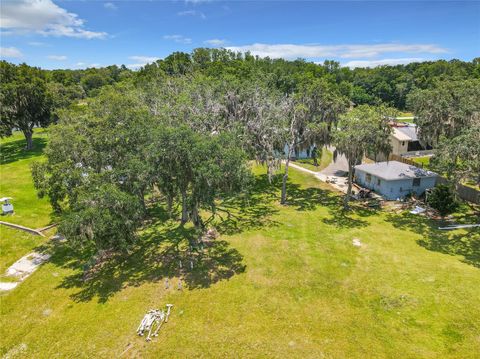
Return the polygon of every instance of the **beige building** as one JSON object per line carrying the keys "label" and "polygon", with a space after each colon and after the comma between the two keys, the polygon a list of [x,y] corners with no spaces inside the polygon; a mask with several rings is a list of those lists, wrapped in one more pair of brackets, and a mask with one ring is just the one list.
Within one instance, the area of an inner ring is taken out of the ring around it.
{"label": "beige building", "polygon": [[[393,122],[390,124],[393,130],[390,136],[390,142],[392,146],[392,150],[391,154],[399,156],[408,156],[425,155],[431,153],[431,146],[424,146],[419,140],[417,134],[417,126],[414,124],[397,122]],[[377,160],[386,160],[385,156],[377,156]]]}

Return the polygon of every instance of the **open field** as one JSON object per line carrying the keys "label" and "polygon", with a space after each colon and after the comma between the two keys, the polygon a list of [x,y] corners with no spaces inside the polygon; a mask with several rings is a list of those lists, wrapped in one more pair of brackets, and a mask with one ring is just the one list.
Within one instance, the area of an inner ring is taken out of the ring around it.
{"label": "open field", "polygon": [[12,216],[3,216],[1,220],[22,225],[33,228],[43,227],[49,224],[51,220],[50,216],[51,208],[47,198],[39,199],[33,186],[30,171],[30,164],[34,161],[42,159],[42,151],[46,144],[46,133],[42,131],[34,133],[34,151],[24,151],[25,141],[21,132],[15,132],[13,136],[0,140],[0,150],[1,154],[0,161],[1,166],[0,196],[14,197],[12,201],[16,213]]}
{"label": "open field", "polygon": [[[195,255],[193,272],[177,265],[179,259],[186,263],[193,257],[186,255],[187,238],[195,235],[191,227],[182,228],[174,221],[164,222],[165,214],[161,207],[150,208],[152,218],[140,235],[139,243],[126,257],[118,256],[106,261],[91,279],[85,280],[82,271],[91,249],[74,250],[65,244],[48,243],[45,248],[53,254],[51,260],[15,289],[1,296],[0,353],[22,358],[63,357],[208,357],[397,358],[400,352],[403,358],[475,358],[480,351],[480,232],[476,229],[444,232],[435,229],[438,224],[417,216],[356,208],[351,214],[341,213],[339,196],[313,177],[291,169],[288,206],[278,205],[280,178],[272,186],[267,183],[264,169],[256,167],[257,182],[249,197],[227,198],[221,204],[216,226],[222,235],[206,252]],[[162,329],[159,337],[149,344],[135,335],[136,327],[147,309],[174,303],[171,319]],[[29,207],[32,213],[24,218],[34,218],[35,212],[47,221],[43,207]],[[183,291],[176,290],[179,276],[183,277]],[[28,163],[10,162],[21,171]],[[352,246],[352,238],[358,238],[363,246]],[[164,278],[169,278],[171,285],[165,290]],[[468,219],[459,214],[459,221]]]}
{"label": "open field", "polygon": [[[24,151],[25,140],[21,132],[15,132],[13,136],[0,140],[0,197],[13,197],[12,201],[15,211],[15,215],[0,216],[0,220],[18,224],[32,228],[46,227],[51,221],[51,208],[47,198],[39,199],[33,186],[30,171],[30,165],[33,161],[42,159],[42,151],[46,144],[46,135],[44,131],[37,131],[34,136],[34,150],[29,152]],[[18,259],[46,241],[46,238],[30,234],[0,225],[0,276],[13,263]]]}

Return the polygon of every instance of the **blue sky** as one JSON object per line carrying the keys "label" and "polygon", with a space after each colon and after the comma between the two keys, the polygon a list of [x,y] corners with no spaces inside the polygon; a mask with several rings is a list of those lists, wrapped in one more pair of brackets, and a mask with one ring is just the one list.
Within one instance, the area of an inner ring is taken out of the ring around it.
{"label": "blue sky", "polygon": [[336,60],[345,66],[371,66],[427,60],[456,58],[468,61],[480,55],[480,2],[390,1],[373,2],[325,1],[145,1],[93,1],[1,0],[1,58],[16,63],[23,62],[45,68],[78,68],[123,64],[135,68],[176,51],[190,51],[197,47],[224,47],[265,56],[293,59],[300,57],[311,61]]}

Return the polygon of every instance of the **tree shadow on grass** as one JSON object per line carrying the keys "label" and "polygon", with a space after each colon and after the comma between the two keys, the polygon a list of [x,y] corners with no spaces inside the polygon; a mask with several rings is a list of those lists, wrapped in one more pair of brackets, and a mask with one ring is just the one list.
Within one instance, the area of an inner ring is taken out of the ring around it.
{"label": "tree shadow on grass", "polygon": [[246,192],[240,194],[225,196],[218,205],[212,222],[218,231],[222,234],[226,234],[230,235],[249,230],[274,226],[280,224],[271,217],[278,212],[278,208],[275,208],[275,202],[277,199],[277,191],[274,185],[270,184],[266,175],[260,175],[256,177],[254,185],[249,188]]}
{"label": "tree shadow on grass", "polygon": [[[248,193],[227,197],[218,205],[215,224],[220,233],[227,234],[234,234],[247,230],[277,226],[281,223],[271,218],[279,212],[280,195],[282,180],[282,175],[274,176],[272,183],[269,183],[267,174],[257,175],[255,185],[249,189]],[[329,225],[349,228],[366,226],[369,224],[361,217],[367,217],[377,213],[376,209],[367,209],[356,203],[352,203],[350,211],[343,211],[343,197],[330,190],[317,187],[310,187],[306,188],[296,183],[288,182],[287,187],[287,206],[299,211],[312,211],[320,207],[326,207],[330,216],[326,218],[318,219]]]}
{"label": "tree shadow on grass", "polygon": [[[458,255],[463,257],[462,261],[470,265],[480,268],[480,228],[473,228],[454,230],[440,230],[437,228],[447,224],[447,222],[433,220],[422,216],[414,215],[407,212],[400,214],[389,213],[386,220],[390,222],[397,228],[408,230],[419,234],[423,237],[416,241],[419,245],[429,250],[455,256]],[[478,223],[478,216],[465,215],[456,218],[456,223]]]}
{"label": "tree shadow on grass", "polygon": [[33,137],[33,150],[25,150],[26,141],[24,139],[8,142],[0,145],[0,165],[11,163],[20,160],[38,156],[42,154],[45,147],[47,143],[46,138],[38,137]]}
{"label": "tree shadow on grass", "polygon": [[297,211],[311,211],[321,206],[326,207],[330,217],[321,219],[323,223],[341,228],[355,228],[368,226],[370,224],[364,218],[377,214],[377,209],[373,208],[364,208],[360,202],[350,202],[350,210],[344,210],[343,203],[343,196],[333,190],[316,187],[305,188],[295,183],[289,183],[287,187],[287,205],[296,207]]}
{"label": "tree shadow on grass", "polygon": [[[58,288],[79,289],[71,296],[74,301],[81,302],[89,301],[96,297],[102,303],[124,288],[141,285],[148,282],[158,282],[173,278],[182,278],[183,284],[187,289],[206,288],[219,281],[231,278],[236,274],[244,272],[243,256],[226,241],[219,239],[213,241],[202,250],[198,250],[189,246],[198,239],[198,233],[194,229],[181,226],[169,218],[162,206],[154,206],[149,209],[149,216],[136,244],[130,248],[128,254],[115,253],[92,266],[85,272],[86,265],[95,253],[95,248],[73,249],[66,243],[51,245],[51,262],[61,267],[71,269],[75,272],[63,279]],[[248,193],[223,198],[217,211],[217,216],[213,222],[219,232],[225,234],[239,233],[245,230],[275,226],[280,224],[270,217],[279,211],[279,191],[281,184],[281,178],[275,178],[273,184],[269,183],[266,175],[259,175],[255,184]],[[328,190],[314,187],[304,188],[294,183],[288,183],[289,205],[299,211],[310,211],[320,206],[325,206],[332,217],[322,219],[326,224],[342,227],[354,227],[367,226],[368,222],[360,218],[372,215],[376,212],[355,207],[353,211],[347,212],[342,211],[342,197]]]}
{"label": "tree shadow on grass", "polygon": [[[149,229],[140,235],[137,244],[130,249],[128,254],[115,253],[95,265],[94,271],[85,271],[85,265],[94,253],[94,248],[74,249],[66,243],[58,243],[51,247],[51,257],[50,262],[61,267],[72,269],[74,273],[64,278],[58,288],[79,289],[70,297],[77,302],[87,302],[96,297],[100,303],[106,302],[116,293],[127,287],[138,286],[148,282],[158,282],[174,278],[181,278],[183,287],[187,289],[206,288],[219,281],[231,278],[233,275],[244,272],[246,267],[242,262],[244,257],[224,240],[216,240],[202,250],[191,249],[189,245],[196,237],[195,229],[178,226],[173,222],[158,228]],[[176,280],[171,286],[178,284]]]}

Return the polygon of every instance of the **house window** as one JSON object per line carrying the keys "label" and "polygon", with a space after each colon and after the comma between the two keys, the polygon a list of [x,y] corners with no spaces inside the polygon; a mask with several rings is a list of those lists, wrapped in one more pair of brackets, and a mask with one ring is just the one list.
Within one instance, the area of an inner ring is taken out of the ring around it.
{"label": "house window", "polygon": [[371,174],[366,174],[366,181],[369,182],[371,181]]}
{"label": "house window", "polygon": [[421,178],[414,178],[413,181],[413,186],[416,187],[420,186],[421,180]]}
{"label": "house window", "polygon": [[379,179],[377,179],[377,185],[380,186],[381,182],[381,180]]}
{"label": "house window", "polygon": [[402,141],[402,146],[406,145],[405,144],[405,141]]}

